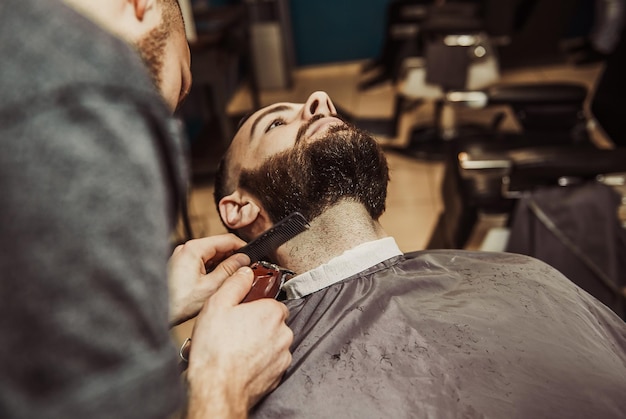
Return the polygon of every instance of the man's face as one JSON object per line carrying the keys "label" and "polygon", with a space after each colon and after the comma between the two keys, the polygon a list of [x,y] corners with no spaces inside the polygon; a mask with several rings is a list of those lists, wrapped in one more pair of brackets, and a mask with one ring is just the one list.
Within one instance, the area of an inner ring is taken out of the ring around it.
{"label": "man's face", "polygon": [[254,193],[274,224],[295,210],[301,212],[307,219],[311,220],[321,214],[326,208],[342,199],[350,199],[363,203],[373,219],[377,219],[384,211],[388,178],[388,170],[385,157],[375,140],[368,134],[334,116],[336,110],[329,97],[324,92],[316,92],[303,104],[280,104],[271,106],[256,113],[242,126],[235,138],[231,155],[232,166],[241,165],[239,181],[239,187]]}
{"label": "man's face", "polygon": [[139,52],[147,66],[154,81],[172,111],[174,111],[187,95],[191,87],[192,80],[190,68],[191,60],[190,50],[182,29],[167,31],[166,24],[162,23],[153,29],[137,42]]}
{"label": "man's face", "polygon": [[[242,168],[249,169],[257,167],[268,157],[285,150],[293,147],[297,139],[308,142],[321,138],[328,129],[333,126],[344,126],[343,121],[336,117],[337,111],[327,94],[323,92],[315,92],[308,99],[306,103],[278,103],[262,109],[253,114],[240,128],[233,140],[231,147],[231,154]],[[300,134],[299,130],[307,130]]]}

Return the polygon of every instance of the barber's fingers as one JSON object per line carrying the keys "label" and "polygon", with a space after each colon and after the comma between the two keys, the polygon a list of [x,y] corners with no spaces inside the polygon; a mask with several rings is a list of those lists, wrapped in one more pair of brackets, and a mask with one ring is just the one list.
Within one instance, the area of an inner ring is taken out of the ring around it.
{"label": "barber's fingers", "polygon": [[174,250],[175,255],[182,252],[190,254],[201,259],[205,263],[216,260],[218,261],[229,255],[246,244],[245,242],[233,234],[224,234],[220,235],[190,240],[182,245],[177,246]]}
{"label": "barber's fingers", "polygon": [[233,275],[226,278],[221,286],[215,293],[211,299],[213,304],[214,302],[220,305],[228,307],[237,305],[240,303],[250,290],[253,282],[253,270],[249,267],[245,266],[236,270],[236,271]]}
{"label": "barber's fingers", "polygon": [[213,287],[217,288],[221,286],[225,280],[235,274],[237,270],[250,264],[250,260],[248,256],[241,253],[237,253],[227,258],[217,265],[217,267],[203,277],[203,281],[210,281]]}
{"label": "barber's fingers", "polygon": [[[251,268],[245,266],[240,268],[231,276],[227,278],[211,298],[211,304],[217,304],[226,307],[238,306],[251,289],[253,281],[253,272]],[[289,310],[285,305],[272,299],[266,298],[244,304],[255,304],[259,307],[264,304],[270,305],[274,305],[274,309],[278,308],[281,312],[281,316],[280,321],[284,321],[289,315]]]}
{"label": "barber's fingers", "polygon": [[272,298],[261,298],[259,299],[241,304],[240,306],[254,306],[256,310],[260,313],[264,313],[266,316],[270,313],[275,313],[270,316],[280,324],[285,322],[289,316],[290,312],[286,305]]}

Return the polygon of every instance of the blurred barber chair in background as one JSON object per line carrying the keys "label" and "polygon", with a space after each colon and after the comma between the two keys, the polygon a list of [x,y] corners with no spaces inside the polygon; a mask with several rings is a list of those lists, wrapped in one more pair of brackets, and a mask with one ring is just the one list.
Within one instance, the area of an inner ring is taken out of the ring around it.
{"label": "blurred barber chair in background", "polygon": [[626,149],[606,150],[578,150],[574,147],[564,151],[559,149],[553,150],[529,149],[517,151],[518,155],[513,157],[511,171],[504,183],[508,195],[519,198],[511,217],[510,234],[504,251],[533,256],[554,267],[579,286],[594,296],[626,320],[626,228],[618,213],[626,208],[626,191],[624,184],[626,173]]}
{"label": "blurred barber chair in background", "polygon": [[398,123],[402,114],[413,107],[434,103],[433,122],[412,129],[408,146],[416,157],[442,159],[446,145],[441,140],[451,138],[455,133],[450,130],[455,115],[446,106],[445,96],[448,91],[466,89],[473,90],[486,88],[500,79],[499,66],[495,46],[506,44],[515,28],[514,17],[517,11],[516,4],[524,0],[429,0],[397,0],[390,3],[388,10],[387,37],[380,57],[366,65],[365,69],[376,68],[378,73],[360,83],[361,90],[371,88],[387,80],[393,80],[396,96],[392,118],[388,121],[359,120],[354,122],[359,126],[381,136],[396,137],[398,133]]}
{"label": "blurred barber chair in background", "polygon": [[360,83],[360,89],[368,89],[390,80],[396,83],[402,74],[403,59],[424,58],[428,41],[434,33],[446,35],[465,34],[483,32],[490,37],[493,44],[497,47],[500,64],[505,68],[519,67],[564,62],[566,57],[561,48],[561,42],[568,31],[574,17],[584,11],[578,1],[564,0],[539,1],[534,0],[391,0],[387,6],[385,36],[380,54],[374,59],[365,64],[362,70],[364,73],[375,72]]}
{"label": "blurred barber chair in background", "polygon": [[457,154],[451,153],[446,166],[442,187],[443,210],[426,248],[464,248],[484,218],[499,214],[504,218],[503,224],[489,231],[479,249],[520,253],[536,257],[551,265],[626,319],[626,233],[624,222],[626,218],[626,149],[599,149],[589,144],[524,147],[515,149],[492,147],[493,143],[475,142],[457,143]]}
{"label": "blurred barber chair in background", "polygon": [[[496,214],[508,214],[513,210],[514,201],[501,196],[502,179],[510,169],[509,153],[523,148],[556,146],[563,150],[576,146],[592,148],[587,128],[588,122],[584,112],[584,105],[588,90],[582,85],[571,83],[535,83],[531,84],[510,84],[496,85],[480,91],[449,91],[444,98],[446,109],[454,114],[456,108],[483,109],[490,106],[505,106],[509,108],[519,130],[511,131],[502,129],[503,113],[496,113],[489,125],[458,127],[453,119],[445,128],[451,132],[450,140],[438,140],[444,145],[436,150],[442,155],[445,165],[442,192],[444,210],[437,223],[429,248],[464,248],[477,222],[479,213]],[[386,150],[420,158],[424,150],[410,147],[391,147]],[[476,166],[475,160],[481,160],[484,155],[490,156],[483,165]]]}
{"label": "blurred barber chair in background", "polygon": [[511,1],[475,0],[395,0],[390,2],[387,8],[387,17],[384,42],[381,52],[377,58],[366,63],[361,71],[366,73],[377,71],[358,85],[361,90],[369,89],[389,80],[397,82],[403,74],[404,59],[424,58],[429,43],[434,34],[453,35],[467,33],[487,32],[493,38],[506,38],[513,28],[513,16],[519,10],[515,6],[520,0]]}
{"label": "blurred barber chair in background", "polygon": [[385,32],[382,50],[378,57],[366,63],[361,71],[368,76],[357,85],[360,90],[367,90],[388,81],[397,82],[399,77],[404,60],[408,58],[423,55],[423,47],[419,35],[421,23],[425,20],[428,15],[432,0],[392,0],[387,7]]}
{"label": "blurred barber chair in background", "polygon": [[[502,122],[504,114],[500,113],[489,123],[458,123],[454,97],[467,93],[464,97],[482,109],[486,105],[513,106],[512,110],[525,131],[545,131],[544,140],[549,143],[562,143],[564,131],[569,135],[569,128],[563,131],[557,126],[551,127],[554,107],[552,95],[557,95],[556,100],[561,102],[564,94],[580,97],[581,86],[573,85],[568,88],[562,84],[530,86],[532,99],[538,107],[526,100],[519,86],[496,85],[500,78],[500,52],[504,49],[510,52],[519,39],[526,39],[527,25],[537,25],[536,21],[543,22],[550,11],[563,9],[559,19],[552,26],[556,29],[566,25],[569,3],[559,0],[549,7],[536,0],[457,0],[421,1],[399,0],[391,3],[389,10],[388,34],[396,34],[396,47],[387,39],[380,58],[372,63],[385,69],[377,75],[393,74],[396,96],[392,119],[388,121],[358,120],[355,124],[376,134],[394,138],[398,133],[398,122],[402,113],[416,105],[432,104],[434,108],[432,121],[416,123],[409,132],[407,144],[401,146],[405,154],[419,159],[432,160],[444,160],[451,142],[461,137],[483,135],[486,139],[493,136],[494,126]],[[584,127],[566,141],[578,142],[585,136]],[[382,79],[376,77],[361,83],[362,88],[372,87]],[[534,49],[546,56],[546,45],[537,45]],[[549,42],[554,50],[558,48],[556,38]],[[523,109],[515,108],[520,100]],[[481,98],[488,101],[480,105]],[[550,54],[558,61],[557,54]]]}
{"label": "blurred barber chair in background", "polygon": [[504,221],[501,226],[488,232],[480,249],[521,253],[536,257],[553,266],[626,319],[626,231],[622,225],[626,219],[626,148],[600,149],[589,142],[583,108],[586,92],[583,86],[550,83],[541,85],[496,86],[481,92],[449,92],[447,99],[456,106],[509,103],[523,128],[520,133],[500,132],[496,129],[490,134],[463,135],[448,143],[442,187],[443,210],[426,248],[465,248],[483,219],[499,215]]}
{"label": "blurred barber chair in background", "polygon": [[608,58],[605,67],[597,85],[591,104],[591,111],[598,122],[607,135],[616,146],[626,147],[626,113],[623,101],[626,96],[626,27],[624,27],[619,40],[614,50]]}
{"label": "blurred barber chair in background", "polygon": [[[587,93],[586,88],[577,84],[561,83],[544,83],[495,86],[484,91],[468,92],[451,92],[446,96],[450,106],[482,107],[491,105],[506,104],[512,108],[518,123],[522,128],[520,132],[512,132],[501,130],[499,125],[502,119],[497,113],[489,130],[481,129],[472,133],[464,132],[447,143],[445,159],[445,173],[442,185],[442,196],[444,203],[444,211],[440,218],[429,247],[463,248],[472,232],[479,212],[499,214],[511,212],[515,201],[502,196],[502,180],[509,172],[511,165],[509,155],[517,150],[534,147],[545,148],[555,147],[564,153],[571,148],[597,149],[591,144],[586,128],[587,121],[584,115],[583,106]],[[399,149],[400,153],[407,154],[406,149]]]}
{"label": "blurred barber chair in background", "polygon": [[[364,71],[375,70],[372,76],[362,81],[358,87],[362,90],[369,89],[390,80],[394,83],[395,99],[391,119],[352,118],[348,111],[341,110],[342,114],[358,126],[376,134],[392,138],[397,137],[400,118],[407,110],[435,102],[434,122],[423,128],[416,128],[412,138],[419,138],[420,147],[426,143],[437,143],[434,148],[438,153],[436,158],[442,158],[440,151],[441,125],[449,122],[451,114],[444,109],[443,99],[447,90],[457,88],[481,89],[488,86],[499,79],[498,65],[492,46],[492,42],[484,28],[494,26],[494,39],[505,39],[503,27],[488,22],[507,22],[501,11],[508,16],[515,12],[500,6],[487,8],[486,4],[501,5],[515,0],[448,0],[396,0],[389,4],[386,37],[383,49],[379,57],[364,66]],[[493,18],[493,10],[498,10],[498,19]]]}
{"label": "blurred barber chair in background", "polygon": [[[480,227],[481,221],[498,214],[505,222],[488,232],[479,249],[521,253],[536,257],[558,269],[574,282],[626,319],[626,147],[621,149],[626,133],[615,129],[605,129],[616,148],[599,150],[588,138],[583,108],[586,92],[583,86],[551,83],[547,84],[495,86],[482,92],[449,92],[446,99],[454,106],[480,106],[491,103],[509,103],[523,129],[520,133],[499,133],[495,130],[489,135],[460,135],[448,145],[442,189],[443,209],[427,248],[466,248],[471,237]],[[605,75],[618,92],[624,85],[622,77],[615,78],[614,68],[622,68],[626,55],[623,38],[621,44],[607,63],[599,85],[604,87],[596,91],[591,101],[592,109],[608,110],[607,119],[599,118],[597,122],[610,121],[609,128],[622,124],[626,116],[615,101],[606,102],[609,89]],[[608,107],[594,106],[599,101]]]}
{"label": "blurred barber chair in background", "polygon": [[[480,97],[475,91],[488,89],[500,80],[500,65],[498,59],[498,48],[507,45],[517,29],[523,27],[524,21],[516,21],[519,4],[528,4],[517,0],[484,0],[471,2],[448,2],[438,3],[431,7],[429,17],[421,24],[421,37],[423,41],[425,54],[412,60],[405,60],[404,77],[398,87],[398,94],[406,100],[425,98],[434,101],[434,116],[431,124],[416,124],[411,130],[408,143],[405,147],[408,154],[421,159],[444,159],[450,141],[465,135],[489,135],[494,127],[477,124],[459,125],[456,120],[456,110],[449,99],[452,92],[458,95],[463,92]],[[499,93],[487,91],[488,103],[506,104],[504,100],[494,97]],[[532,96],[550,100],[548,89],[544,93],[536,89]],[[518,88],[513,97],[516,101],[520,94]],[[477,104],[480,99],[469,101]],[[484,103],[477,106],[484,107]]]}
{"label": "blurred barber chair in background", "polygon": [[[393,122],[412,103],[432,102],[434,106],[433,123],[413,126],[407,146],[387,145],[386,150],[421,159],[436,159],[445,161],[442,195],[444,207],[426,248],[466,248],[485,218],[492,217],[501,220],[500,227],[487,233],[481,249],[516,252],[536,257],[551,265],[626,319],[626,231],[622,224],[626,218],[626,188],[624,178],[626,171],[626,149],[602,150],[593,145],[587,129],[589,122],[585,110],[588,91],[584,85],[572,83],[499,84],[499,52],[507,50],[511,59],[510,41],[524,31],[523,39],[531,40],[525,25],[534,19],[532,8],[547,10],[546,2],[515,0],[459,2],[433,2],[429,5],[418,4],[424,12],[414,21],[417,43],[403,50],[416,52],[414,57],[403,56],[402,65],[392,61],[392,72],[400,68],[400,76],[391,79],[396,83],[397,95]],[[626,117],[615,99],[601,96],[592,107],[599,115],[608,116],[611,123],[624,123]],[[459,123],[458,114],[469,115],[474,109],[507,109],[496,113],[489,123]],[[506,115],[512,115],[519,129],[506,131],[502,125]],[[566,7],[565,1],[554,1],[551,8]],[[599,91],[604,94],[611,91],[601,80]],[[610,77],[613,86],[624,77]],[[376,84],[371,81],[361,86],[368,89]],[[626,130],[612,142],[619,144]],[[550,48],[557,48],[556,36],[551,42]],[[617,75],[607,67],[605,76]],[[564,25],[565,18],[553,25]],[[408,2],[399,2],[407,10]],[[563,28],[554,28],[554,36]]]}

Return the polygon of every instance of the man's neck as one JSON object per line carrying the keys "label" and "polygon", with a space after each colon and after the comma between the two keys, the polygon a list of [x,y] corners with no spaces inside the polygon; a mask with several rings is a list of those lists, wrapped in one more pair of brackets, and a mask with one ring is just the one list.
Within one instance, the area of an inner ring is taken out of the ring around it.
{"label": "man's neck", "polygon": [[302,233],[279,248],[277,252],[277,263],[298,273],[303,273],[323,264],[362,243],[388,237],[378,222],[373,220],[362,204],[347,199],[341,201],[330,208],[310,222],[310,229]]}

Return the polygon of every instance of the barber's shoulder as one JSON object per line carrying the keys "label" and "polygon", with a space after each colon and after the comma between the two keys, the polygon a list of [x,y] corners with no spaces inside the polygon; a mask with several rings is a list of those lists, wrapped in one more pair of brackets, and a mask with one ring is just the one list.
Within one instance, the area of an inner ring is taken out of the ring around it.
{"label": "barber's shoulder", "polygon": [[69,89],[90,86],[98,86],[148,94],[158,94],[136,50],[125,42],[107,32],[82,15],[58,2],[40,2],[29,0],[13,8],[4,8],[0,19],[5,37],[0,45],[0,54],[12,57],[3,64],[0,73],[0,85],[3,93],[0,99],[0,108],[12,107]]}

